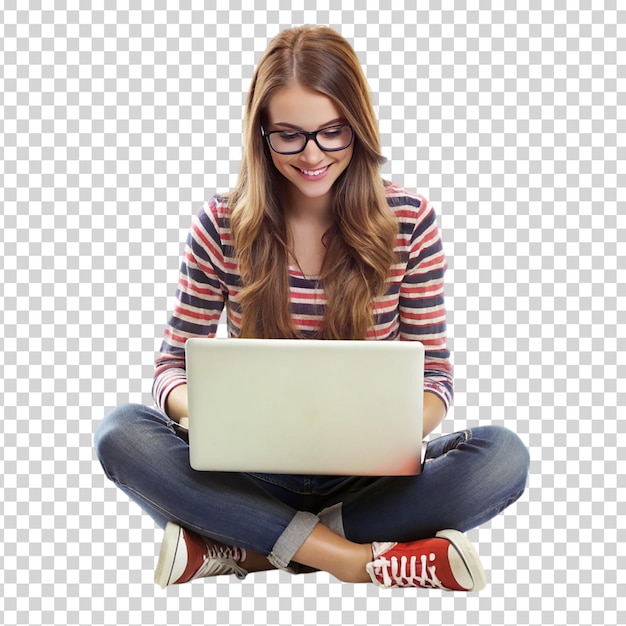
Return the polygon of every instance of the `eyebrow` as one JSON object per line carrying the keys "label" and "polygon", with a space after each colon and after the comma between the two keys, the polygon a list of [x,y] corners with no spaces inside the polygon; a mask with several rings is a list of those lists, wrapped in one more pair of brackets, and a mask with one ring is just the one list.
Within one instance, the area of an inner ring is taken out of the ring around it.
{"label": "eyebrow", "polygon": [[[317,128],[322,129],[335,125],[339,123],[345,123],[347,119],[343,118],[338,118],[331,120],[322,125]],[[283,122],[279,122],[273,125],[276,126],[282,126],[287,127],[291,129],[303,131],[301,127],[287,123]]]}

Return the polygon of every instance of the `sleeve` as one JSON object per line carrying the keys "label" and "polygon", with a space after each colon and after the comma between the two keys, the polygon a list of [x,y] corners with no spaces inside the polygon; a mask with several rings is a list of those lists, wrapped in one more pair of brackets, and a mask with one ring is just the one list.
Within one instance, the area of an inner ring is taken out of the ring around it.
{"label": "sleeve", "polygon": [[418,340],[425,346],[425,361],[424,384],[425,391],[435,393],[444,403],[448,410],[453,398],[453,370],[446,338],[446,313],[444,301],[444,276],[447,265],[435,213],[425,200],[421,199],[421,207],[411,236],[408,261],[400,292],[400,340]]}
{"label": "sleeve", "polygon": [[184,346],[187,339],[194,336],[211,337],[215,336],[228,291],[224,279],[224,256],[217,212],[217,202],[212,198],[194,217],[187,238],[180,267],[176,295],[175,308],[166,326],[159,354],[156,358],[152,394],[157,406],[164,412],[167,398],[174,388],[186,383],[185,354]]}

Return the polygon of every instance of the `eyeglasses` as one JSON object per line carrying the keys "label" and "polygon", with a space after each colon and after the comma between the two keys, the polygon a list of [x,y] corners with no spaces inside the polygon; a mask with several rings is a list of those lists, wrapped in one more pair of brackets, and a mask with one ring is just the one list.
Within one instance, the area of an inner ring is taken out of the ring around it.
{"label": "eyeglasses", "polygon": [[313,139],[318,147],[324,152],[332,152],[344,150],[351,145],[354,135],[351,126],[346,124],[333,126],[310,132],[286,130],[266,131],[261,126],[261,133],[266,139],[271,149],[279,154],[288,155],[297,154],[305,150],[309,140]]}

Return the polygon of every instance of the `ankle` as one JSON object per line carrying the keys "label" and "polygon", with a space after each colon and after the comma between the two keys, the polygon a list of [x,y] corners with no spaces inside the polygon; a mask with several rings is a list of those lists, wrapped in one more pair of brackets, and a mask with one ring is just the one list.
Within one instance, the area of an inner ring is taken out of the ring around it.
{"label": "ankle", "polygon": [[367,564],[371,562],[373,558],[371,544],[356,544],[350,557],[343,562],[342,566],[338,566],[335,575],[341,582],[354,583],[360,583],[371,582],[371,579],[366,569]]}
{"label": "ankle", "polygon": [[343,538],[321,524],[317,524],[309,536],[293,556],[292,560],[303,565],[327,572],[336,578],[344,582],[367,582],[369,579],[365,568],[372,560],[373,556],[370,544],[358,544]]}
{"label": "ankle", "polygon": [[249,573],[264,571],[275,569],[274,565],[270,563],[266,557],[258,553],[252,552],[248,550],[245,554],[244,558],[241,559],[238,564]]}

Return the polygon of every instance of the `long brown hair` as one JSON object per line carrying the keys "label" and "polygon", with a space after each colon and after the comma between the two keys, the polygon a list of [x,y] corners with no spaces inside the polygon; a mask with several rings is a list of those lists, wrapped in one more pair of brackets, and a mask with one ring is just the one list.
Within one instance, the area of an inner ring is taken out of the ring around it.
{"label": "long brown hair", "polygon": [[284,31],[274,38],[258,64],[247,98],[243,137],[244,152],[237,184],[230,197],[232,234],[243,287],[239,294],[242,313],[241,336],[268,338],[299,337],[290,312],[288,263],[289,259],[287,227],[280,192],[282,176],[275,167],[260,129],[265,120],[269,100],[276,89],[295,85],[309,88],[330,98],[355,131],[352,161],[334,184],[331,210],[335,222],[322,238],[326,249],[320,280],[328,300],[320,339],[364,339],[373,323],[372,300],[384,294],[390,269],[395,260],[394,249],[398,225],[385,199],[384,183],[380,173],[381,156],[377,123],[367,84],[357,57],[349,43],[335,31],[327,27],[299,27]]}

